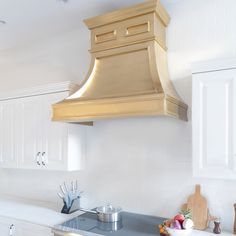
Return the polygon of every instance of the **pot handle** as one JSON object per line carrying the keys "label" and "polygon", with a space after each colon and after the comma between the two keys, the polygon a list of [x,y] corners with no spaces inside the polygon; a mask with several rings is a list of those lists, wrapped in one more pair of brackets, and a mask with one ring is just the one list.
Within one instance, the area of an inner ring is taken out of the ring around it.
{"label": "pot handle", "polygon": [[89,213],[97,214],[97,212],[95,211],[82,208],[79,208],[79,210],[84,212]]}

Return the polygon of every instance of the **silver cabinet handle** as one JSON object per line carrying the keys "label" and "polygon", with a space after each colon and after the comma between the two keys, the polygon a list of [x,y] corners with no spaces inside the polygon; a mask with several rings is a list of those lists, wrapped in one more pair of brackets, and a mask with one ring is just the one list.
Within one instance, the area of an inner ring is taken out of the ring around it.
{"label": "silver cabinet handle", "polygon": [[36,156],[36,161],[37,165],[41,165],[40,160],[40,156],[41,152],[38,152]]}
{"label": "silver cabinet handle", "polygon": [[45,154],[47,153],[43,152],[42,153],[42,165],[45,166],[46,165],[45,158]]}
{"label": "silver cabinet handle", "polygon": [[13,236],[15,229],[15,227],[13,223],[9,228],[9,236]]}

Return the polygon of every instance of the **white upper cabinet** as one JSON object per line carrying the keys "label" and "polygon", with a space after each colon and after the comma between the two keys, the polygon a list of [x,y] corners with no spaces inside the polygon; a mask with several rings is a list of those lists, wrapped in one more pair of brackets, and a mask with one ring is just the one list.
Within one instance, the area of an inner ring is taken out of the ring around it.
{"label": "white upper cabinet", "polygon": [[41,130],[41,134],[42,140],[41,139],[42,150],[41,157],[42,165],[48,168],[58,170],[68,169],[69,170],[78,170],[83,166],[85,150],[85,127],[78,124],[71,124],[60,122],[51,122],[52,113],[52,109],[51,105],[57,102],[62,100],[69,95],[66,91],[63,93],[56,93],[42,96],[42,115],[40,118],[43,125]]}
{"label": "white upper cabinet", "polygon": [[60,84],[56,84],[53,90],[53,85],[32,89],[20,94],[12,95],[5,100],[3,95],[0,102],[0,166],[7,168],[35,169],[48,170],[80,170],[83,166],[85,151],[85,127],[77,124],[64,123],[51,121],[52,113],[52,109],[51,105],[62,100],[68,96],[70,92],[70,83],[64,83]]}
{"label": "white upper cabinet", "polygon": [[195,177],[203,177],[229,179],[236,179],[236,60],[227,60],[225,61],[219,61],[202,63],[194,66],[193,77],[193,85],[192,89],[193,93],[192,108],[192,114],[193,126],[192,131],[193,135],[192,139],[193,143],[193,172]]}
{"label": "white upper cabinet", "polygon": [[2,167],[16,167],[17,165],[17,158],[19,154],[18,151],[17,139],[19,138],[16,130],[18,126],[18,119],[17,117],[19,109],[19,105],[18,101],[11,100],[7,100],[0,103],[0,163]]}
{"label": "white upper cabinet", "polygon": [[40,119],[40,115],[42,111],[41,106],[41,96],[31,96],[33,97],[20,98],[19,101],[21,103],[21,107],[19,115],[20,125],[18,128],[18,131],[21,138],[19,141],[19,145],[21,148],[20,152],[21,154],[18,160],[18,168],[28,168],[33,169],[40,168],[39,164],[40,162],[40,151],[42,150],[42,146],[40,140],[42,130],[41,126],[43,125]]}

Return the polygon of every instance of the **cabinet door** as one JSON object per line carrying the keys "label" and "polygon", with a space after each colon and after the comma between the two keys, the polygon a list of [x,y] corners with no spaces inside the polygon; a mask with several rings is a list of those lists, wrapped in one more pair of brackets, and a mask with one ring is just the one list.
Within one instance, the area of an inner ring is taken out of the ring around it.
{"label": "cabinet door", "polygon": [[0,137],[0,155],[1,167],[9,168],[13,168],[17,166],[17,157],[16,144],[17,134],[18,136],[17,130],[18,122],[17,118],[18,106],[18,102],[14,100],[5,100],[7,101],[2,101],[0,107],[0,128],[1,132]]}
{"label": "cabinet door", "polygon": [[41,168],[41,161],[40,163],[42,151],[41,136],[42,125],[41,120],[41,116],[42,104],[40,96],[34,96],[32,97],[21,98],[21,108],[19,116],[21,125],[19,127],[21,135],[21,140],[19,145],[22,149],[22,154],[19,160],[19,167],[21,168],[34,169]]}
{"label": "cabinet door", "polygon": [[50,119],[52,119],[52,104],[56,103],[62,100],[69,95],[67,92],[62,92],[58,93],[50,94],[42,96],[42,122],[44,125],[42,137],[43,146],[42,150],[43,154],[42,158],[45,163],[45,167],[48,169],[57,170],[66,170],[67,166],[67,152],[68,132],[67,128],[68,124],[61,122],[54,122]]}
{"label": "cabinet door", "polygon": [[30,228],[26,228],[28,229],[22,227],[18,225],[17,226],[15,230],[15,233],[11,236],[52,236],[54,235],[50,233],[50,230],[47,230],[47,232],[42,230],[43,231],[39,230],[36,230],[29,227]]}
{"label": "cabinet door", "polygon": [[0,235],[3,236],[14,236],[15,231],[14,230],[14,225],[11,219],[3,217],[0,217]]}
{"label": "cabinet door", "polygon": [[12,235],[13,236],[53,236],[52,231],[51,233],[51,228],[27,222],[19,220],[11,220],[13,223],[14,227],[14,231]]}
{"label": "cabinet door", "polygon": [[10,234],[10,225],[6,223],[2,222],[0,222],[0,230],[1,234],[0,235],[3,236],[9,236]]}
{"label": "cabinet door", "polygon": [[3,145],[3,132],[1,132],[3,128],[3,105],[1,101],[0,103],[0,167],[2,166],[3,162],[3,157],[2,153]]}
{"label": "cabinet door", "polygon": [[226,178],[236,178],[236,127],[235,129],[236,121],[236,70],[234,69],[221,71],[204,73],[194,75],[193,82],[193,164],[194,176],[199,177]]}

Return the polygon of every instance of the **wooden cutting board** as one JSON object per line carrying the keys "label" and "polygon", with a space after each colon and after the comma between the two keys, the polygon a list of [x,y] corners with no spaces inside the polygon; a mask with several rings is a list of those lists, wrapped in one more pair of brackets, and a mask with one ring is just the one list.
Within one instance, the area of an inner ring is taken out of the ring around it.
{"label": "wooden cutting board", "polygon": [[195,189],[195,193],[188,198],[187,203],[187,209],[189,209],[190,210],[192,215],[192,219],[194,223],[194,228],[200,230],[204,230],[207,228],[208,224],[209,217],[208,216],[208,211],[207,200],[201,194],[201,189],[200,185],[196,185]]}

